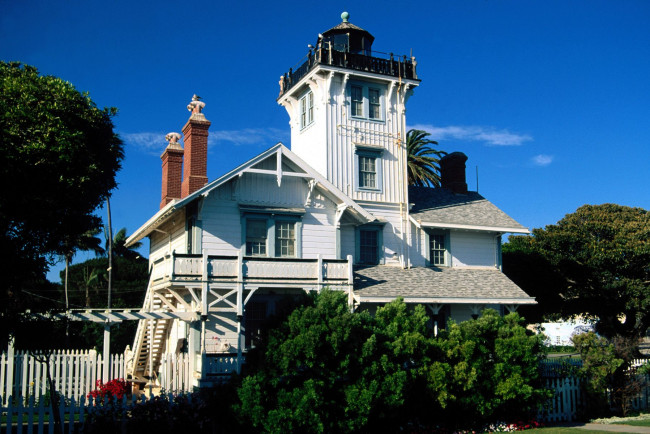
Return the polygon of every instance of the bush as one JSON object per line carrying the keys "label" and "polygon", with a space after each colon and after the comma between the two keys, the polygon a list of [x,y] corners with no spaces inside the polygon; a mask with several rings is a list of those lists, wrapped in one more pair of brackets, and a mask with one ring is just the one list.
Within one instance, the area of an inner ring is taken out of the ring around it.
{"label": "bush", "polygon": [[535,336],[525,330],[522,319],[516,313],[503,317],[488,309],[479,319],[452,325],[436,339],[428,326],[429,319],[423,306],[409,307],[401,299],[379,308],[374,317],[366,312],[351,313],[347,305],[346,294],[324,290],[309,304],[298,308],[278,327],[267,332],[258,348],[259,352],[238,390],[239,402],[233,407],[242,424],[249,424],[253,430],[268,432],[327,432],[390,431],[438,428],[443,429],[478,428],[497,420],[530,420],[551,394],[541,386],[539,363],[544,354],[541,336]]}

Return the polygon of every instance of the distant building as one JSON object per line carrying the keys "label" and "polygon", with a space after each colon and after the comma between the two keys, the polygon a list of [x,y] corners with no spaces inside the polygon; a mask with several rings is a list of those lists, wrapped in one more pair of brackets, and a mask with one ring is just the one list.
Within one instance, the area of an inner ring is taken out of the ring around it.
{"label": "distant building", "polygon": [[178,134],[168,134],[169,145],[162,155],[162,208],[127,240],[127,245],[149,236],[151,275],[144,308],[160,313],[160,318],[140,321],[134,346],[135,358],[130,374],[140,382],[156,377],[162,354],[190,353],[190,367],[197,386],[210,385],[232,370],[238,370],[262,323],[288,296],[329,288],[347,292],[351,309],[371,309],[402,296],[407,304],[424,304],[430,313],[432,327],[443,327],[450,317],[460,322],[478,315],[487,306],[504,313],[535,302],[501,272],[501,235],[529,231],[476,192],[467,191],[464,153],[452,153],[441,161],[442,188],[417,188],[407,186],[407,155],[405,147],[406,102],[420,84],[415,59],[372,52],[373,35],[349,22],[345,13],[341,24],[319,35],[302,66],[281,76],[278,103],[287,110],[290,119],[291,150],[280,143],[209,183],[206,165],[209,122],[203,112],[205,104],[195,97],[188,107],[192,114],[183,129],[184,148],[178,142]]}

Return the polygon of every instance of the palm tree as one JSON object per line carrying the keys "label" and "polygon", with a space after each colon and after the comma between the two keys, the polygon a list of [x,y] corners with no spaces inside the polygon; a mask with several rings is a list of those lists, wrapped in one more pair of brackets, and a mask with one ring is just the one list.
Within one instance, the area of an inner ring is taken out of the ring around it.
{"label": "palm tree", "polygon": [[408,184],[410,185],[427,187],[431,186],[440,187],[440,169],[439,167],[440,159],[448,153],[433,149],[430,145],[438,145],[436,141],[427,138],[431,134],[421,130],[412,129],[407,132],[406,139],[406,145],[408,157],[408,171]]}
{"label": "palm tree", "polygon": [[[136,259],[140,254],[135,250],[142,246],[142,242],[137,242],[133,244],[129,247],[126,246],[126,241],[128,237],[126,234],[126,228],[121,228],[118,232],[114,234],[113,238],[112,251],[113,255],[117,257],[123,257],[129,259]],[[105,248],[108,252],[108,231],[105,227],[105,235],[106,241]]]}
{"label": "palm tree", "polygon": [[68,237],[65,242],[65,251],[63,255],[65,259],[65,276],[64,287],[66,303],[66,310],[69,306],[68,299],[68,276],[69,266],[75,253],[78,251],[93,251],[97,256],[104,254],[104,250],[101,246],[101,240],[96,236],[100,231],[99,227],[95,229],[91,229],[79,235],[72,237]]}

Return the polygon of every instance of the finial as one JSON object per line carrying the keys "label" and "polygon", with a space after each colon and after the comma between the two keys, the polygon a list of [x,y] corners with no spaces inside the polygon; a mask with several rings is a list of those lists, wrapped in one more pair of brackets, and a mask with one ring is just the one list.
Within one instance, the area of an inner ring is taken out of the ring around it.
{"label": "finial", "polygon": [[188,111],[189,111],[194,115],[202,115],[202,110],[205,106],[205,102],[199,101],[202,99],[198,95],[194,94],[190,103],[187,107]]}
{"label": "finial", "polygon": [[177,144],[179,139],[181,139],[181,135],[179,133],[173,132],[171,132],[167,134],[165,138],[169,143],[170,145],[173,144]]}
{"label": "finial", "polygon": [[348,12],[344,12],[341,14],[341,18],[344,23],[347,23],[349,19],[349,14]]}

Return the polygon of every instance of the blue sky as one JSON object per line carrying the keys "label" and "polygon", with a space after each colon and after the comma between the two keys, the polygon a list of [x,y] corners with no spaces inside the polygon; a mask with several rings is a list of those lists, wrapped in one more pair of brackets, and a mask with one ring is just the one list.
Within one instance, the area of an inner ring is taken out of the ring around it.
{"label": "blue sky", "polygon": [[[468,185],[476,190],[478,166],[479,192],[525,226],[532,228],[554,223],[583,204],[615,203],[650,209],[650,2],[643,0],[606,1],[588,0],[367,1],[325,2],[122,1],[68,0],[60,2],[0,0],[0,60],[17,60],[36,66],[42,73],[58,76],[89,93],[98,106],[117,106],[116,129],[125,142],[126,156],[111,203],[115,230],[124,227],[131,233],[159,209],[161,174],[159,157],[166,145],[164,134],[181,130],[189,115],[186,106],[195,92],[204,99],[206,117],[212,121],[207,175],[211,180],[280,141],[290,145],[287,113],[276,103],[279,76],[299,62],[318,35],[339,23],[342,10],[350,12],[350,21],[375,35],[373,50],[416,55],[421,84],[407,105],[407,125],[429,131],[445,152],[462,151],[468,155]],[[50,280],[58,280],[59,263],[49,273]],[[74,261],[86,259],[82,253]]]}

